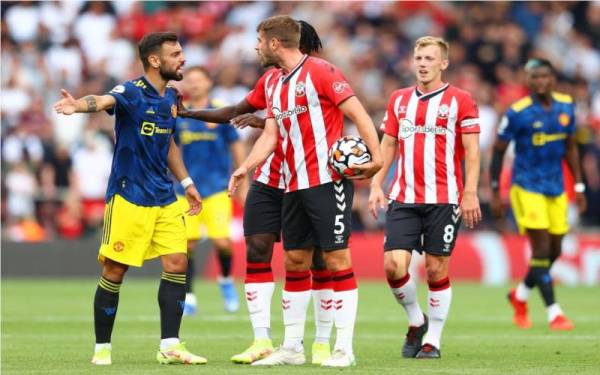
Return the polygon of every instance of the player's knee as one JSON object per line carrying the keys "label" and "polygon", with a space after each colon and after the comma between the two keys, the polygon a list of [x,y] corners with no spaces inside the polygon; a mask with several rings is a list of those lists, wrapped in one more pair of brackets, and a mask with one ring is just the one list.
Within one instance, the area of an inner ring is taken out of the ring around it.
{"label": "player's knee", "polygon": [[183,273],[187,271],[188,261],[187,255],[182,253],[173,254],[167,255],[162,257],[162,262],[164,272],[179,273]]}
{"label": "player's knee", "polygon": [[221,238],[223,239],[217,239],[213,240],[214,245],[217,251],[222,254],[230,255],[232,252],[232,243],[230,239],[226,238]]}
{"label": "player's knee", "polygon": [[246,237],[247,257],[247,262],[254,263],[270,263],[271,261],[273,249],[275,238],[273,235],[254,235]]}
{"label": "player's knee", "polygon": [[118,282],[116,283],[122,282],[126,273],[128,269],[127,265],[116,262],[109,259],[106,259],[103,265],[102,274],[103,277],[113,282]]}
{"label": "player's knee", "polygon": [[286,271],[299,272],[309,270],[312,262],[312,257],[310,253],[305,251],[288,251],[285,255],[285,267]]}
{"label": "player's knee", "polygon": [[399,263],[395,259],[391,258],[387,259],[384,259],[384,270],[388,279],[394,279],[405,276],[406,273]]}
{"label": "player's knee", "polygon": [[434,263],[427,264],[426,267],[427,280],[431,282],[433,282],[438,281],[447,277],[448,277],[448,274],[447,269],[442,263],[436,262],[432,262]]}
{"label": "player's knee", "polygon": [[329,252],[324,252],[324,258],[328,269],[333,272],[349,269],[352,265],[350,255],[348,249],[343,249],[341,250],[337,250]]}

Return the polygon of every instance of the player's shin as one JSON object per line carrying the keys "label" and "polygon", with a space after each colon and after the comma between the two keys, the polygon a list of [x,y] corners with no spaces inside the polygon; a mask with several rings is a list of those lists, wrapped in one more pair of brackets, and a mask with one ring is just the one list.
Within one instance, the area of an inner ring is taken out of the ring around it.
{"label": "player's shin", "polygon": [[254,263],[248,262],[247,265],[245,283],[245,295],[250,319],[253,329],[255,339],[270,339],[270,313],[271,303],[274,287],[273,275],[270,263]]}
{"label": "player's shin", "polygon": [[346,269],[332,272],[334,294],[333,298],[334,306],[334,319],[336,330],[336,342],[334,351],[341,350],[347,354],[352,355],[353,351],[352,343],[353,339],[353,334],[357,311],[358,297],[357,282],[351,267]]}
{"label": "player's shin", "polygon": [[429,281],[428,303],[429,323],[429,328],[423,339],[423,344],[429,344],[434,346],[435,348],[440,349],[442,331],[451,305],[452,293],[449,278],[445,278],[437,281]]}
{"label": "player's shin", "polygon": [[311,295],[311,285],[310,272],[307,270],[298,272],[286,271],[286,279],[282,295],[282,301],[283,317],[285,328],[285,336],[283,346],[286,349],[298,352],[303,352],[303,342],[306,314]]}
{"label": "player's shin", "polygon": [[121,283],[114,282],[109,280],[102,276],[99,281],[94,300],[94,320],[96,340],[96,344],[101,344],[110,343],[119,300],[119,294]]}
{"label": "player's shin", "polygon": [[158,295],[158,301],[160,309],[161,331],[161,350],[179,342],[179,331],[185,300],[185,295],[186,273],[166,272],[162,271]]}

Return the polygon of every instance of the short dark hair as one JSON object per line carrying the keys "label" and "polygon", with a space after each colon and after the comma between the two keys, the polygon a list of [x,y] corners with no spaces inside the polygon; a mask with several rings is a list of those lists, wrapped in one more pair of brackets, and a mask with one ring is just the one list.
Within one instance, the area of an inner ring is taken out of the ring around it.
{"label": "short dark hair", "polygon": [[548,59],[540,58],[531,58],[533,59],[529,59],[525,65],[525,69],[526,71],[530,71],[530,70],[542,67],[546,67],[550,70],[552,74],[555,74],[555,70],[552,64]]}
{"label": "short dark hair", "polygon": [[262,21],[257,27],[258,32],[264,31],[268,41],[272,38],[278,39],[285,48],[299,48],[301,28],[299,23],[288,15],[277,15],[277,16],[273,16]]}
{"label": "short dark hair", "polygon": [[158,52],[164,42],[178,42],[178,37],[176,33],[170,32],[153,32],[145,35],[141,40],[138,45],[139,57],[143,65],[144,70],[147,70],[150,65],[148,59],[149,56]]}
{"label": "short dark hair", "polygon": [[299,44],[299,48],[302,52],[306,54],[317,53],[322,49],[322,43],[318,34],[312,25],[305,21],[299,20],[298,22],[301,27],[301,34]]}

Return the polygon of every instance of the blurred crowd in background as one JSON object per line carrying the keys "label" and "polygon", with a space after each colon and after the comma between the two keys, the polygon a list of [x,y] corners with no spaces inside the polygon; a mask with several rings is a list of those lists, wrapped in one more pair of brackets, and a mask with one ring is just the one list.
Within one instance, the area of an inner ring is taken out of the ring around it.
{"label": "blurred crowd in background", "polygon": [[[576,231],[600,226],[600,2],[369,2],[138,2],[121,0],[110,2],[49,1],[41,2],[1,2],[1,48],[2,222],[5,236],[16,241],[39,241],[57,238],[77,238],[95,233],[102,224],[104,195],[112,157],[114,119],[105,113],[59,116],[52,112],[52,104],[59,99],[60,88],[66,88],[76,97],[107,92],[118,83],[142,75],[142,68],[137,58],[136,44],[144,34],[153,31],[171,30],[179,33],[186,58],[186,66],[203,65],[211,72],[215,83],[211,96],[232,105],[243,99],[263,72],[256,59],[256,26],[262,19],[275,14],[288,14],[311,23],[319,33],[324,47],[321,56],[340,67],[378,126],[391,91],[414,83],[411,63],[412,41],[423,35],[443,35],[450,43],[450,67],[444,79],[471,92],[479,105],[481,124],[482,177],[480,197],[486,220],[480,227],[490,229],[496,226],[487,208],[490,195],[488,169],[498,120],[510,104],[527,94],[522,66],[530,56],[545,57],[551,60],[559,73],[558,90],[573,95],[577,106],[577,133],[590,208],[582,218],[572,215]],[[378,230],[382,225],[367,213],[368,184],[361,184],[356,190],[355,216],[356,230]],[[249,145],[258,134],[251,130],[241,134]]]}

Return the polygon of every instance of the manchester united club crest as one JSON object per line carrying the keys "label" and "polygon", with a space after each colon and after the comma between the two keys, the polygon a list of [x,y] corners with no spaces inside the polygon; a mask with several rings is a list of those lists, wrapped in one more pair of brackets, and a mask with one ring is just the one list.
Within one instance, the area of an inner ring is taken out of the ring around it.
{"label": "manchester united club crest", "polygon": [[113,245],[113,250],[116,252],[122,252],[124,250],[125,246],[123,242],[121,241],[116,241]]}
{"label": "manchester united club crest", "polygon": [[566,113],[561,113],[559,116],[559,121],[560,125],[564,127],[568,126],[570,122],[570,118],[568,114]]}
{"label": "manchester united club crest", "polygon": [[296,85],[295,90],[295,94],[297,97],[304,96],[305,94],[305,86],[304,82],[298,82]]}
{"label": "manchester united club crest", "polygon": [[177,106],[173,104],[171,107],[171,113],[173,118],[176,118],[177,116]]}
{"label": "manchester united club crest", "polygon": [[447,104],[443,104],[439,106],[438,113],[438,118],[443,119],[444,119],[448,118],[449,112],[449,108]]}

